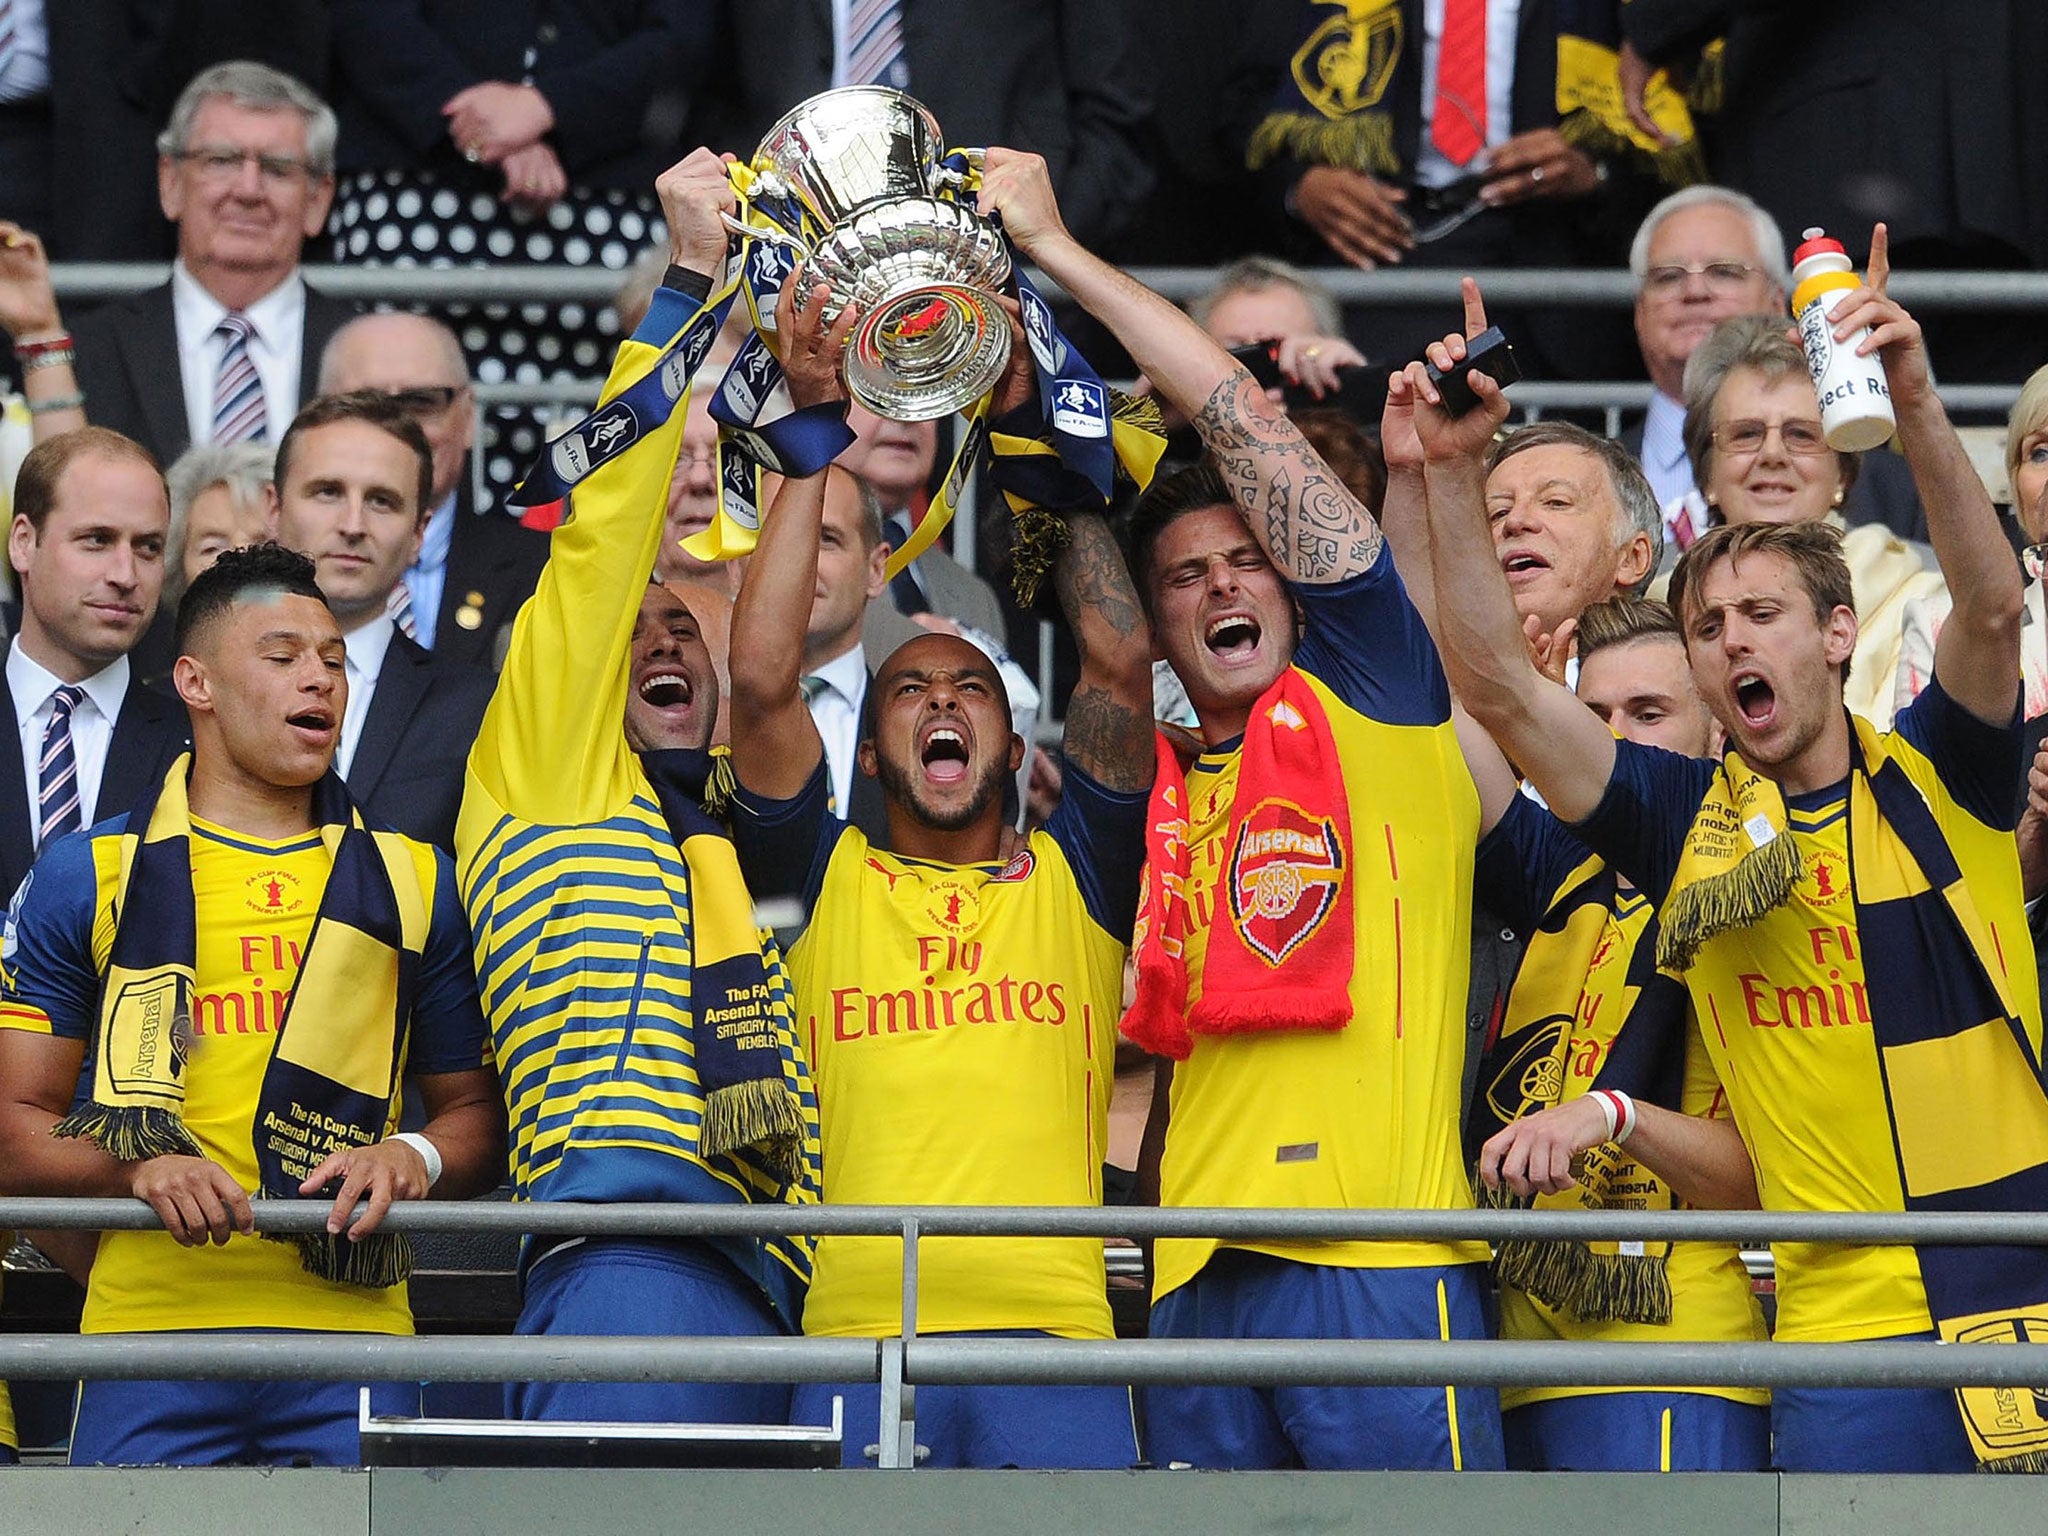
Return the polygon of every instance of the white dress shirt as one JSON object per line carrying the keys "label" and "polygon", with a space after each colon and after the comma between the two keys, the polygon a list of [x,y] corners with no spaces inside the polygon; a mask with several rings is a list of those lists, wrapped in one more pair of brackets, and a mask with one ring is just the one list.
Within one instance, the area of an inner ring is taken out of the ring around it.
{"label": "white dress shirt", "polygon": [[1684,405],[1660,391],[1654,391],[1645,417],[1641,457],[1642,467],[1660,506],[1668,509],[1695,489],[1693,472],[1683,441]]}
{"label": "white dress shirt", "polygon": [[[1520,0],[1487,0],[1486,101],[1486,146],[1490,149],[1512,137],[1511,108]],[[1446,0],[1423,0],[1423,41],[1421,90],[1422,120],[1414,177],[1417,184],[1427,187],[1444,186],[1484,168],[1478,162],[1461,168],[1450,161],[1435,146],[1430,132],[1435,110],[1438,48],[1443,29]]]}
{"label": "white dress shirt", "polygon": [[380,614],[359,628],[344,635],[346,658],[345,669],[349,690],[335,762],[335,771],[345,779],[349,773],[382,667],[397,627],[388,614]]}
{"label": "white dress shirt", "polygon": [[14,33],[14,43],[4,68],[0,68],[0,104],[15,104],[47,97],[50,81],[47,12],[44,0],[11,0],[11,16]]}
{"label": "white dress shirt", "polygon": [[[306,289],[297,271],[242,312],[254,329],[247,348],[263,388],[268,440],[275,444],[298,411]],[[212,441],[215,381],[228,342],[214,332],[229,311],[199,284],[180,260],[173,265],[171,281],[181,374],[191,442],[198,444]]]}
{"label": "white dress shirt", "polygon": [[821,679],[826,684],[810,699],[808,707],[823,743],[836,812],[842,817],[849,816],[854,779],[861,718],[868,678],[865,654],[857,635],[849,650],[806,673]]}
{"label": "white dress shirt", "polygon": [[[72,710],[70,729],[77,773],[81,826],[91,826],[100,818],[99,793],[113,727],[130,682],[130,664],[125,654],[77,685],[85,695]],[[31,842],[38,842],[40,832],[40,765],[43,736],[53,714],[53,695],[64,682],[31,658],[18,641],[8,649],[6,679],[14,701],[26,786]]]}

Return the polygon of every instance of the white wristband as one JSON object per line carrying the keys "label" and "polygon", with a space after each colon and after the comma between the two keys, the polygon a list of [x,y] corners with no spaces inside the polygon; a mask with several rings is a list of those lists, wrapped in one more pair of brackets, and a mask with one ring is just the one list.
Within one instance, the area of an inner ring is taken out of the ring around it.
{"label": "white wristband", "polygon": [[1595,1090],[1591,1096],[1600,1107],[1607,1126],[1607,1139],[1616,1144],[1625,1143],[1636,1127],[1639,1117],[1631,1096],[1619,1090]]}
{"label": "white wristband", "polygon": [[441,1153],[430,1139],[421,1134],[413,1132],[400,1132],[390,1136],[389,1140],[406,1144],[419,1154],[426,1165],[429,1190],[440,1181],[443,1170],[443,1159]]}

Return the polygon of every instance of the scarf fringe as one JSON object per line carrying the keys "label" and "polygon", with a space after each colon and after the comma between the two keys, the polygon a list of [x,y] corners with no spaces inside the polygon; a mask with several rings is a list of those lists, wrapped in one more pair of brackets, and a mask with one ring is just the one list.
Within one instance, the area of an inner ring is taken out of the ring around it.
{"label": "scarf fringe", "polygon": [[1703,150],[1696,137],[1678,144],[1647,149],[1635,139],[1609,125],[1588,108],[1579,108],[1566,115],[1557,126],[1564,141],[1596,158],[1626,158],[1649,165],[1660,182],[1675,189],[1698,184],[1709,179]]}
{"label": "scarf fringe", "polygon": [[1349,1024],[1352,1010],[1348,995],[1335,999],[1323,988],[1266,986],[1253,993],[1239,993],[1212,1000],[1207,994],[1197,1006],[1190,1028],[1201,1033],[1224,1035],[1277,1031],[1338,1030]]}
{"label": "scarf fringe", "polygon": [[1671,894],[1659,915],[1660,928],[1657,960],[1660,967],[1677,972],[1690,966],[1702,944],[1720,933],[1754,923],[1789,899],[1801,872],[1801,860],[1792,834],[1782,828],[1769,843],[1754,849],[1731,869],[1690,882]]}
{"label": "scarf fringe", "polygon": [[805,1127],[798,1102],[783,1081],[763,1078],[745,1080],[712,1090],[706,1095],[699,1147],[706,1157],[726,1155],[752,1145],[786,1180],[793,1181],[799,1174]]}
{"label": "scarf fringe", "polygon": [[1247,167],[1255,171],[1278,159],[1287,158],[1306,163],[1355,169],[1389,177],[1401,176],[1400,160],[1395,151],[1393,120],[1385,111],[1365,111],[1334,119],[1295,113],[1273,113],[1261,121],[1248,140],[1246,155]]}
{"label": "scarf fringe", "polygon": [[166,1155],[203,1156],[204,1152],[174,1110],[131,1106],[113,1107],[90,1102],[52,1127],[53,1137],[87,1139],[118,1161],[135,1162]]}
{"label": "scarf fringe", "polygon": [[[350,1241],[345,1234],[331,1234],[324,1231],[309,1233],[260,1233],[264,1239],[296,1246],[305,1272],[327,1281],[383,1290],[405,1282],[412,1272],[413,1252],[409,1238],[402,1233],[376,1232],[358,1241]],[[266,1187],[258,1190],[258,1199],[296,1199],[298,1194],[282,1195]]]}
{"label": "scarf fringe", "polygon": [[1070,532],[1064,518],[1054,512],[1035,505],[1029,505],[1013,512],[1014,538],[1012,554],[1012,590],[1019,606],[1028,609],[1036,603],[1042,585],[1069,542]]}
{"label": "scarf fringe", "polygon": [[2033,1450],[2012,1455],[1980,1460],[1977,1467],[1980,1472],[1996,1474],[2033,1474],[2048,1473],[2048,1450]]}
{"label": "scarf fringe", "polygon": [[[1619,1322],[1668,1326],[1674,1317],[1674,1300],[1668,1273],[1668,1243],[1660,1254],[1628,1255],[1595,1251],[1583,1241],[1511,1239],[1495,1244],[1494,1271],[1498,1285],[1514,1287],[1552,1309],[1587,1323]],[[1504,1188],[1489,1188],[1474,1177],[1474,1195],[1481,1209],[1527,1209],[1531,1203]]]}

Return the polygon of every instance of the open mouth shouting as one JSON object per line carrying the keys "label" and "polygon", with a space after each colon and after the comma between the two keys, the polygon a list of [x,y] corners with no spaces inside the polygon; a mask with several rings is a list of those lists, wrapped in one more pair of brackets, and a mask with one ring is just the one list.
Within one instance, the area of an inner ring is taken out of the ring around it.
{"label": "open mouth shouting", "polygon": [[919,750],[919,760],[926,778],[935,785],[945,786],[955,785],[967,780],[970,764],[970,752],[966,737],[960,726],[947,722],[939,722],[925,729]]}
{"label": "open mouth shouting", "polygon": [[1248,612],[1236,611],[1214,617],[1209,622],[1204,633],[1204,642],[1211,654],[1225,665],[1247,664],[1256,657],[1262,636],[1262,629],[1257,619]]}
{"label": "open mouth shouting", "polygon": [[653,708],[664,713],[686,711],[694,701],[695,685],[687,674],[679,670],[662,670],[651,673],[639,683],[637,691],[641,700]]}
{"label": "open mouth shouting", "polygon": [[1770,682],[1754,671],[1738,671],[1730,677],[1730,688],[1737,715],[1748,730],[1759,733],[1767,731],[1776,720],[1777,702],[1775,691]]}

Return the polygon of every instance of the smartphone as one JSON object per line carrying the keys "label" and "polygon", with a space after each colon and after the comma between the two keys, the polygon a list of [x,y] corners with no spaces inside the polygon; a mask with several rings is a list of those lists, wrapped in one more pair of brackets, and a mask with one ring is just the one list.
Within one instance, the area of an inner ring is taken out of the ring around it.
{"label": "smartphone", "polygon": [[1479,403],[1468,381],[1472,372],[1484,373],[1504,388],[1519,380],[1521,376],[1511,345],[1498,326],[1491,326],[1466,343],[1466,357],[1448,372],[1440,372],[1433,363],[1427,365],[1428,376],[1441,394],[1445,408],[1453,415],[1464,415]]}
{"label": "smartphone", "polygon": [[1278,344],[1273,342],[1255,342],[1229,350],[1229,356],[1243,365],[1262,389],[1281,388],[1284,382],[1278,363]]}

